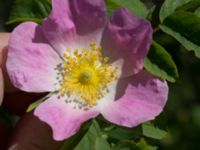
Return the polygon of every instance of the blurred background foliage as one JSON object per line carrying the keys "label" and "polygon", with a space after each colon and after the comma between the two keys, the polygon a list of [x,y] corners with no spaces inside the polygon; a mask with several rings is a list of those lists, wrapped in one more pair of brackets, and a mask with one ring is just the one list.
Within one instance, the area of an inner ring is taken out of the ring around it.
{"label": "blurred background foliage", "polygon": [[[154,29],[154,41],[150,52],[145,61],[145,68],[158,77],[168,80],[170,88],[169,99],[164,111],[162,113],[155,121],[144,123],[144,124],[133,129],[122,128],[108,123],[100,117],[84,125],[80,132],[65,143],[62,150],[68,149],[85,150],[93,149],[104,150],[110,149],[115,150],[157,150],[195,150],[200,148],[200,96],[199,92],[200,88],[200,59],[198,58],[200,55],[200,32],[200,0],[112,0],[105,0],[108,11],[108,17],[117,7],[127,7],[135,14],[140,17],[150,20]],[[24,21],[32,21],[40,23],[42,19],[48,15],[51,8],[50,0],[0,0],[0,32],[11,32],[15,26]],[[9,118],[10,114],[2,107],[0,110],[0,117],[2,117],[12,124],[12,119]]]}

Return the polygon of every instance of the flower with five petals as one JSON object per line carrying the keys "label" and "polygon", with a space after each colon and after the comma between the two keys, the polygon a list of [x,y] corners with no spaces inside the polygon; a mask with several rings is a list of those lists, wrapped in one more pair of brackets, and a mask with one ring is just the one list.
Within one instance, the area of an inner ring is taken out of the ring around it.
{"label": "flower with five petals", "polygon": [[133,15],[126,8],[121,8],[115,11],[109,20],[105,16],[106,12],[105,5],[103,0],[52,0],[52,10],[49,16],[45,19],[41,25],[31,22],[26,22],[19,25],[12,33],[9,42],[9,49],[7,63],[7,69],[12,83],[18,88],[27,92],[50,92],[52,94],[34,110],[34,115],[52,127],[54,140],[63,140],[68,138],[75,134],[79,129],[82,123],[101,114],[107,120],[118,125],[129,127],[134,127],[146,121],[154,119],[162,110],[166,102],[168,93],[168,88],[167,83],[151,75],[143,69],[143,61],[149,50],[152,38],[152,29],[150,23]]}

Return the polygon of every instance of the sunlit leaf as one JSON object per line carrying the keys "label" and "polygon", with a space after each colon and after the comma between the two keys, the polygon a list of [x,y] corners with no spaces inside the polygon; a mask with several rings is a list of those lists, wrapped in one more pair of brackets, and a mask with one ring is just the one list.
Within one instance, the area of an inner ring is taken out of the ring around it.
{"label": "sunlit leaf", "polygon": [[36,108],[39,104],[43,102],[43,99],[39,99],[41,100],[38,100],[34,102],[30,105],[26,111],[26,112],[30,112]]}
{"label": "sunlit leaf", "polygon": [[117,126],[108,132],[107,133],[109,137],[119,140],[128,140],[138,138],[142,135],[141,128],[137,127],[139,128],[129,128],[117,127]]}
{"label": "sunlit leaf", "polygon": [[36,101],[31,104],[30,105],[26,111],[26,112],[30,112],[34,109],[41,103],[45,100],[49,98],[50,96],[54,94],[55,93],[49,93],[49,94],[42,98]]}
{"label": "sunlit leaf", "polygon": [[145,69],[151,73],[152,74],[165,80],[167,80],[171,82],[175,82],[178,77],[178,73],[176,65],[168,52],[160,45],[154,41],[152,44],[152,45],[147,57],[145,59],[145,64],[144,62]]}
{"label": "sunlit leaf", "polygon": [[92,124],[92,121],[90,121],[86,122],[85,124],[83,124],[81,128],[76,134],[65,141],[61,149],[59,150],[69,150],[74,149],[77,145],[82,139],[86,133],[87,133],[89,129]]}
{"label": "sunlit leaf", "polygon": [[167,132],[163,130],[158,128],[159,127],[156,127],[152,124],[148,122],[149,123],[144,123],[142,126],[143,135],[150,138],[154,139],[158,139],[159,140],[164,138],[167,134]]}
{"label": "sunlit leaf", "polygon": [[144,18],[146,18],[148,15],[149,11],[145,5],[139,0],[105,0],[107,8],[108,14],[111,15],[113,11],[114,12],[117,8],[124,7],[126,7],[127,8],[137,16]]}
{"label": "sunlit leaf", "polygon": [[200,6],[199,8],[195,10],[194,14],[198,16],[199,18],[200,16]]}
{"label": "sunlit leaf", "polygon": [[190,51],[194,51],[196,56],[199,58],[200,58],[200,17],[199,17],[192,13],[184,11],[178,11],[171,15],[166,18],[162,25],[160,25],[160,27],[163,31],[163,32],[167,33],[173,37],[181,43],[186,49]]}
{"label": "sunlit leaf", "polygon": [[38,23],[42,22],[40,21],[48,15],[51,9],[51,5],[50,0],[16,0],[14,3],[14,4],[10,13],[9,22],[8,20],[7,24],[11,24],[16,23],[27,21],[33,21]]}
{"label": "sunlit leaf", "polygon": [[74,150],[110,150],[110,147],[108,143],[104,137],[103,136],[101,132],[101,130],[98,124],[94,119],[92,123],[92,124],[89,129],[87,133],[84,136],[80,142],[75,148]]}
{"label": "sunlit leaf", "polygon": [[165,18],[172,14],[173,13],[174,13],[177,8],[178,7],[179,7],[191,1],[192,0],[165,0],[161,8],[159,16],[160,17],[160,21],[163,22]]}
{"label": "sunlit leaf", "polygon": [[148,144],[145,140],[144,138],[141,138],[139,142],[137,144],[137,148],[138,146],[139,150],[157,150],[157,147],[155,146],[148,145]]}

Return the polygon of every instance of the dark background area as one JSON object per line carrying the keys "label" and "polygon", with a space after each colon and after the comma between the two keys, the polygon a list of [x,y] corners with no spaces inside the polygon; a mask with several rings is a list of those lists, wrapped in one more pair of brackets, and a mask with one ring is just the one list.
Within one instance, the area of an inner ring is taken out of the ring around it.
{"label": "dark background area", "polygon": [[[188,52],[175,40],[172,37],[168,36],[160,31],[159,31],[154,34],[154,39],[164,47],[172,56],[178,68],[180,76],[176,83],[173,84],[169,83],[170,89],[169,95],[169,99],[164,111],[161,115],[164,117],[164,121],[166,125],[169,132],[168,136],[160,142],[159,150],[195,150],[200,149],[200,96],[200,60],[195,57],[193,52]],[[9,11],[12,7],[13,0],[0,0],[0,32],[11,32],[13,27],[5,24],[8,19],[9,15]],[[142,0],[149,6],[155,4],[156,8],[153,14],[152,24],[155,29],[159,23],[158,14],[163,0]]]}

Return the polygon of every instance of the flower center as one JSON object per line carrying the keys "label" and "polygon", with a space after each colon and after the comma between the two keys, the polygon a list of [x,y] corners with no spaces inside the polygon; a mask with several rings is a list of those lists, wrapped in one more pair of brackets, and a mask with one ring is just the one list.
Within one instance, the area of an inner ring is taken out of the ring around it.
{"label": "flower center", "polygon": [[84,69],[86,70],[83,70],[83,72],[81,72],[79,78],[79,82],[82,84],[86,84],[84,85],[89,84],[90,84],[92,80],[93,75],[94,75],[92,71],[93,70],[88,69]]}
{"label": "flower center", "polygon": [[71,49],[67,49],[67,51],[64,55],[63,63],[60,65],[59,70],[59,76],[62,78],[59,78],[60,87],[59,90],[60,96],[68,95],[68,101],[73,101],[79,104],[79,106],[87,106],[91,107],[95,105],[99,99],[103,98],[107,91],[107,86],[113,81],[118,79],[118,76],[116,74],[118,70],[118,67],[114,67],[110,64],[108,62],[109,59],[107,57],[103,57],[101,53],[101,47],[97,47],[96,43],[92,41],[89,45],[89,48],[76,49],[72,51]]}

